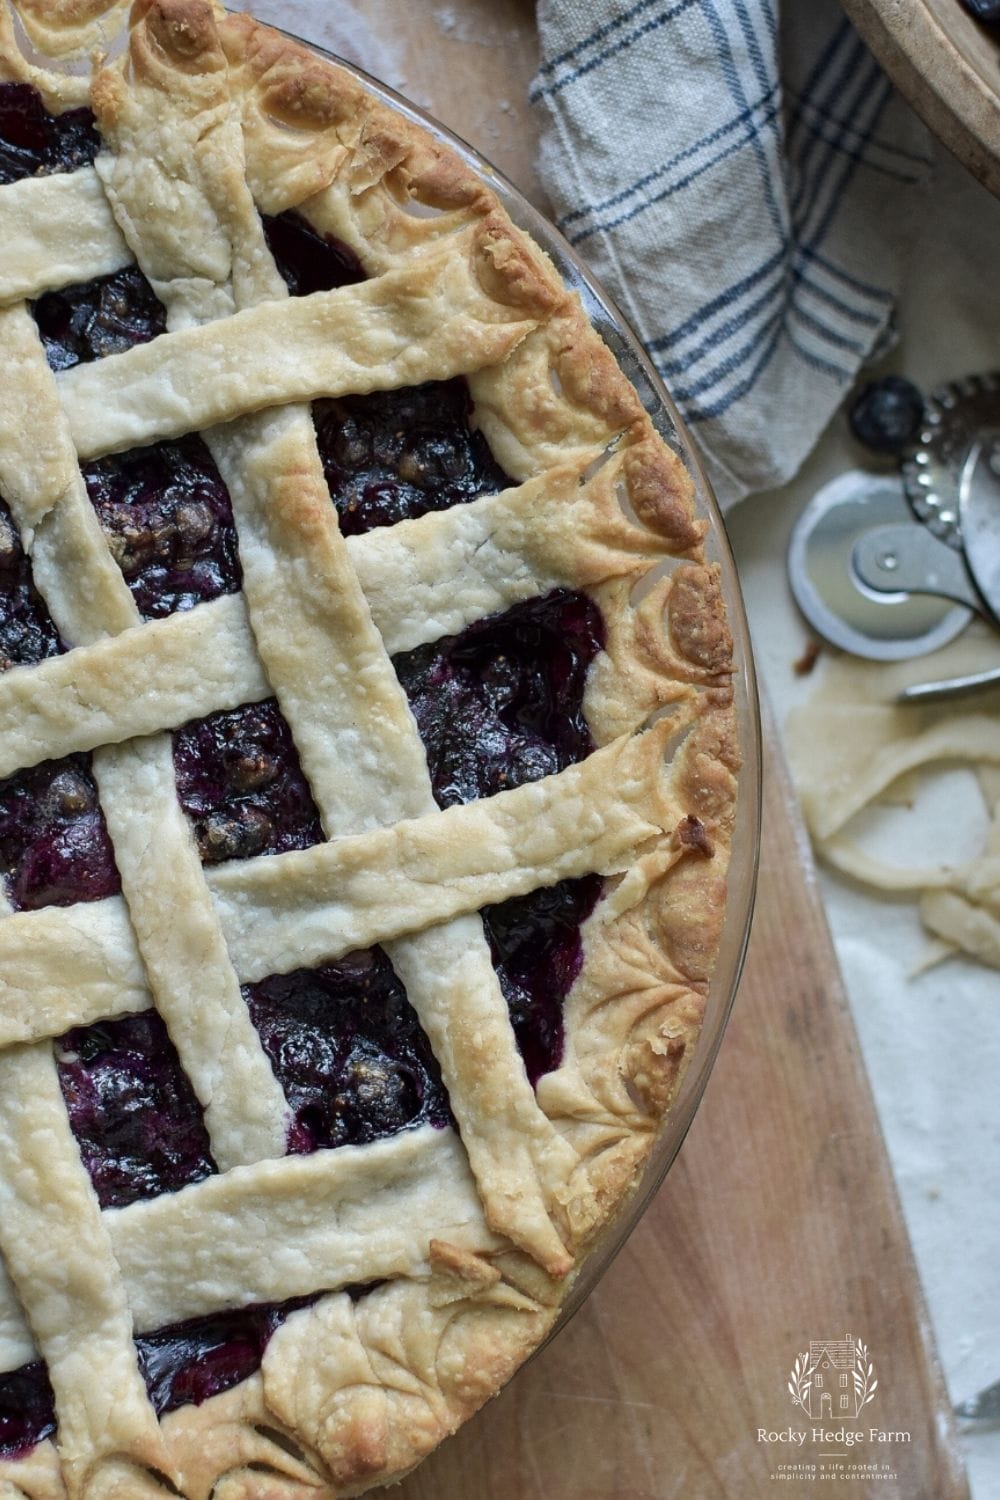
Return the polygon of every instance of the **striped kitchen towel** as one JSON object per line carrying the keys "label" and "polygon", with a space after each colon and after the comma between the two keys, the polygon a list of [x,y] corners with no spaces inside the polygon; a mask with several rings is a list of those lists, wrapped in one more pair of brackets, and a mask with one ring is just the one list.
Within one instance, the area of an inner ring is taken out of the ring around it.
{"label": "striped kitchen towel", "polygon": [[890,338],[893,307],[931,165],[930,140],[832,0],[538,0],[542,63],[531,95],[543,120],[542,175],[563,232],[605,283],[638,333],[690,426],[722,504],[788,480],[808,454],[865,359]]}

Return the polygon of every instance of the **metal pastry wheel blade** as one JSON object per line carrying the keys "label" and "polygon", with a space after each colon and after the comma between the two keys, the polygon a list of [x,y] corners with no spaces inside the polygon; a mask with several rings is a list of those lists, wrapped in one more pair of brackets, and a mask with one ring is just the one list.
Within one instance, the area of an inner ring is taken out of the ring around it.
{"label": "metal pastry wheel blade", "polygon": [[1000,622],[1000,434],[993,433],[986,436],[970,450],[961,478],[959,507],[962,542],[969,569],[983,599],[993,614],[995,621]]}
{"label": "metal pastry wheel blade", "polygon": [[879,592],[901,592],[936,595],[962,604],[978,612],[984,612],[983,600],[971,576],[962,551],[956,550],[936,537],[928,528],[913,524],[912,520],[901,525],[873,527],[865,531],[855,545],[852,554],[853,568],[863,584]]}
{"label": "metal pastry wheel blade", "polygon": [[883,593],[865,584],[853,564],[854,548],[872,528],[914,524],[901,481],[893,476],[877,476],[861,471],[848,471],[823,487],[804,510],[793,529],[788,556],[789,579],[796,602],[815,630],[833,645],[857,655],[877,661],[903,660],[935,650],[953,640],[966,626],[973,612],[967,607],[929,594],[904,592]]}
{"label": "metal pastry wheel blade", "polygon": [[905,458],[901,469],[906,495],[914,513],[938,537],[956,549],[961,547],[959,494],[962,471],[970,450],[983,433],[1000,426],[1000,371],[963,378],[940,387],[926,400],[924,422],[917,447]]}

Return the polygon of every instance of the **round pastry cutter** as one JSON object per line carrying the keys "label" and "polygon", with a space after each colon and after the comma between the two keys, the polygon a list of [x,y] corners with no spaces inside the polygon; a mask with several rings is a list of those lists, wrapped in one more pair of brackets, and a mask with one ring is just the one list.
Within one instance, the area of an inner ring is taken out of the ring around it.
{"label": "round pastry cutter", "polygon": [[887,593],[866,584],[854,564],[855,549],[874,528],[915,526],[901,479],[854,470],[844,473],[823,487],[801,514],[792,532],[788,557],[789,578],[796,602],[817,633],[834,645],[865,658],[882,661],[902,660],[936,650],[956,637],[966,626],[973,612],[968,606],[927,593],[912,593],[902,589]]}
{"label": "round pastry cutter", "polygon": [[957,550],[961,549],[960,490],[964,465],[973,445],[1000,422],[1000,371],[989,371],[946,383],[926,398],[923,424],[917,444],[903,459],[901,469],[905,491],[914,513],[936,536]]}
{"label": "round pastry cutter", "polygon": [[823,488],[806,508],[793,532],[789,556],[790,582],[798,604],[815,629],[831,643],[874,661],[902,660],[933,651],[955,638],[975,612],[997,624],[996,590],[1000,590],[1000,521],[1000,455],[995,436],[1000,424],[1000,372],[990,372],[947,383],[927,398],[919,441],[903,461],[900,479],[851,470]]}

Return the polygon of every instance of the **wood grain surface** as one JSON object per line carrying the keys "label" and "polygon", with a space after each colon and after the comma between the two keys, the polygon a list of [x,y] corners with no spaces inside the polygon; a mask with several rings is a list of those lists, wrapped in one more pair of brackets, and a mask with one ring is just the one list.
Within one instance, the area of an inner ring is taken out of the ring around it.
{"label": "wood grain surface", "polygon": [[[582,1310],[496,1400],[403,1483],[399,1500],[755,1500],[766,1495],[811,1493],[818,1481],[772,1479],[782,1463],[824,1463],[841,1496],[877,1495],[897,1500],[960,1500],[968,1494],[925,1310],[861,1059],[818,896],[810,857],[772,729],[765,769],[764,824],[758,902],[747,965],[729,1028],[703,1101],[680,1155],[638,1228]],[[908,1440],[857,1445],[847,1459],[820,1459],[838,1446],[812,1442],[813,1422],[792,1406],[786,1384],[795,1356],[816,1339],[863,1337],[876,1369],[880,1390],[856,1427],[908,1434]],[[758,1429],[779,1433],[790,1426],[811,1434],[803,1447],[758,1441]],[[847,1464],[888,1464],[880,1478],[851,1478]]]}
{"label": "wood grain surface", "polygon": [[[729,1028],[705,1097],[680,1156],[638,1228],[584,1308],[493,1403],[392,1492],[402,1500],[726,1500],[808,1492],[820,1481],[836,1482],[838,1495],[879,1495],[885,1500],[960,1500],[968,1495],[927,1318],[862,1062],[819,899],[806,840],[772,726],[765,730],[764,828],[757,912],[746,970]],[[537,57],[530,0],[458,0],[445,11],[426,0],[402,8],[390,0],[354,0],[374,27],[401,27],[408,90],[540,201],[534,121],[525,100]],[[811,1441],[813,1422],[793,1407],[786,1385],[794,1359],[813,1339],[864,1338],[880,1381],[877,1395],[856,1426],[908,1437],[860,1445],[841,1459],[822,1459],[832,1446]],[[827,1464],[812,1480],[777,1477],[780,1464]],[[802,1448],[757,1437],[791,1427],[811,1434]],[[879,1479],[851,1477],[847,1464],[879,1464]]]}
{"label": "wood grain surface", "polygon": [[841,0],[848,15],[892,81],[932,131],[985,186],[1000,197],[1000,42],[996,33],[976,22],[957,0]]}

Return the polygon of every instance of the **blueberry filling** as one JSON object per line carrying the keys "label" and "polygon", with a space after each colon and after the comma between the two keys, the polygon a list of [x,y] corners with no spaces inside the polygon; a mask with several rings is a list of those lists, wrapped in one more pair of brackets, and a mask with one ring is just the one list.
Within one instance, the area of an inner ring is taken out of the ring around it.
{"label": "blueberry filling", "polygon": [[495,461],[482,434],[471,427],[472,401],[465,378],[458,378],[397,390],[320,401],[314,404],[314,420],[325,477],[345,535],[353,535],[466,502],[507,488],[512,482]]}
{"label": "blueberry filling", "polygon": [[289,1151],[305,1154],[319,1148],[370,1142],[422,1122],[443,1126],[451,1119],[438,1065],[402,986],[382,949],[359,950],[321,968],[272,976],[243,990],[253,1021],[292,1110]]}
{"label": "blueberry filling", "polygon": [[36,1445],[55,1432],[54,1399],[45,1363],[37,1361],[0,1375],[0,1459],[15,1460],[26,1456]]}
{"label": "blueberry filling", "polygon": [[[471,429],[472,402],[466,380],[460,377],[415,387],[315,402],[314,415],[318,446],[330,492],[339,513],[342,531],[348,536],[448,507],[509,487],[511,480],[495,462],[482,434]],[[302,295],[356,283],[366,278],[356,255],[341,241],[317,231],[296,213],[289,212],[263,220],[265,235],[277,265],[292,295]]]}
{"label": "blueberry filling", "polygon": [[229,493],[203,441],[195,434],[91,461],[82,467],[86,486],[115,558],[144,618],[156,619],[240,589],[242,578]]}
{"label": "blueberry filling", "polygon": [[173,734],[178,797],[184,810],[192,820],[201,859],[207,864],[304,848],[322,840],[323,830],[289,730],[274,699],[191,721]]}
{"label": "blueberry filling", "polygon": [[166,313],[142,272],[134,265],[95,280],[44,293],[32,306],[48,363],[53,370],[58,371],[118,353],[151,340],[166,330]]}
{"label": "blueberry filling", "polygon": [[[239,1384],[259,1369],[269,1339],[291,1313],[314,1302],[317,1297],[302,1297],[275,1304],[260,1304],[187,1321],[135,1338],[138,1362],[153,1407],[158,1416],[187,1404],[196,1405]],[[45,1365],[40,1360],[0,1376],[0,1458],[11,1460],[25,1456],[33,1447],[55,1432],[54,1400]]]}
{"label": "blueberry filling", "polygon": [[0,88],[0,183],[9,183],[24,178],[73,170],[92,163],[102,145],[89,109],[74,109],[53,117],[46,111],[40,93],[28,83],[1,83]]}
{"label": "blueberry filling", "polygon": [[[584,758],[594,745],[582,710],[587,670],[603,643],[603,622],[597,606],[585,595],[559,590],[468,626],[464,631],[394,658],[394,666],[408,697],[425,746],[436,800],[443,807],[490,795],[558,771]],[[484,910],[482,915],[494,962],[529,1077],[533,1083],[561,1061],[563,1041],[562,1005],[583,961],[579,928],[596,903],[603,882],[593,876],[566,882]]]}
{"label": "blueberry filling", "polygon": [[[20,911],[93,900],[117,893],[120,883],[88,756],[77,753],[59,761],[50,761],[18,772],[0,782],[0,869],[11,904]],[[0,669],[35,663],[61,652],[61,642],[43,601],[34,589],[30,569],[6,506],[0,501]]]}
{"label": "blueberry filling", "polygon": [[96,900],[120,891],[120,882],[88,755],[75,754],[59,761],[50,761],[16,773],[0,783],[0,871],[5,876],[9,898],[17,910],[34,910],[47,905],[65,906],[80,901]]}
{"label": "blueberry filling", "polygon": [[45,606],[34,587],[30,568],[8,508],[0,499],[0,672],[17,665],[32,664],[59,653],[61,649],[58,634]]}
{"label": "blueberry filling", "polygon": [[260,1366],[269,1339],[291,1313],[318,1300],[315,1296],[295,1298],[278,1304],[259,1304],[183,1322],[135,1339],[140,1369],[152,1404],[158,1416],[187,1404],[197,1405],[234,1386],[254,1373]]}
{"label": "blueberry filling", "polygon": [[56,1046],[59,1079],[73,1131],[102,1208],[117,1207],[177,1189],[215,1171],[200,1107],[159,1014],[151,1011],[73,1029]]}
{"label": "blueberry filling", "polygon": [[531,1084],[560,1064],[563,1051],[563,1003],[582,966],[581,926],[596,905],[603,883],[599,875],[570,880],[485,909],[481,912],[501,990],[508,1004],[512,1024]]}
{"label": "blueberry filling", "polygon": [[366,278],[359,260],[347,245],[333,236],[323,234],[314,228],[300,215],[291,210],[276,216],[261,216],[264,234],[279,271],[293,297],[358,283]]}
{"label": "blueberry filling", "polygon": [[587,670],[603,643],[603,622],[597,606],[586,595],[559,590],[468,626],[457,636],[447,637],[394,658],[394,666],[409,699],[426,750],[435,798],[442,807],[488,796],[559,771],[585,757],[594,747],[582,706]]}
{"label": "blueberry filling", "polygon": [[964,7],[973,18],[988,28],[1000,28],[1000,0],[962,0]]}

